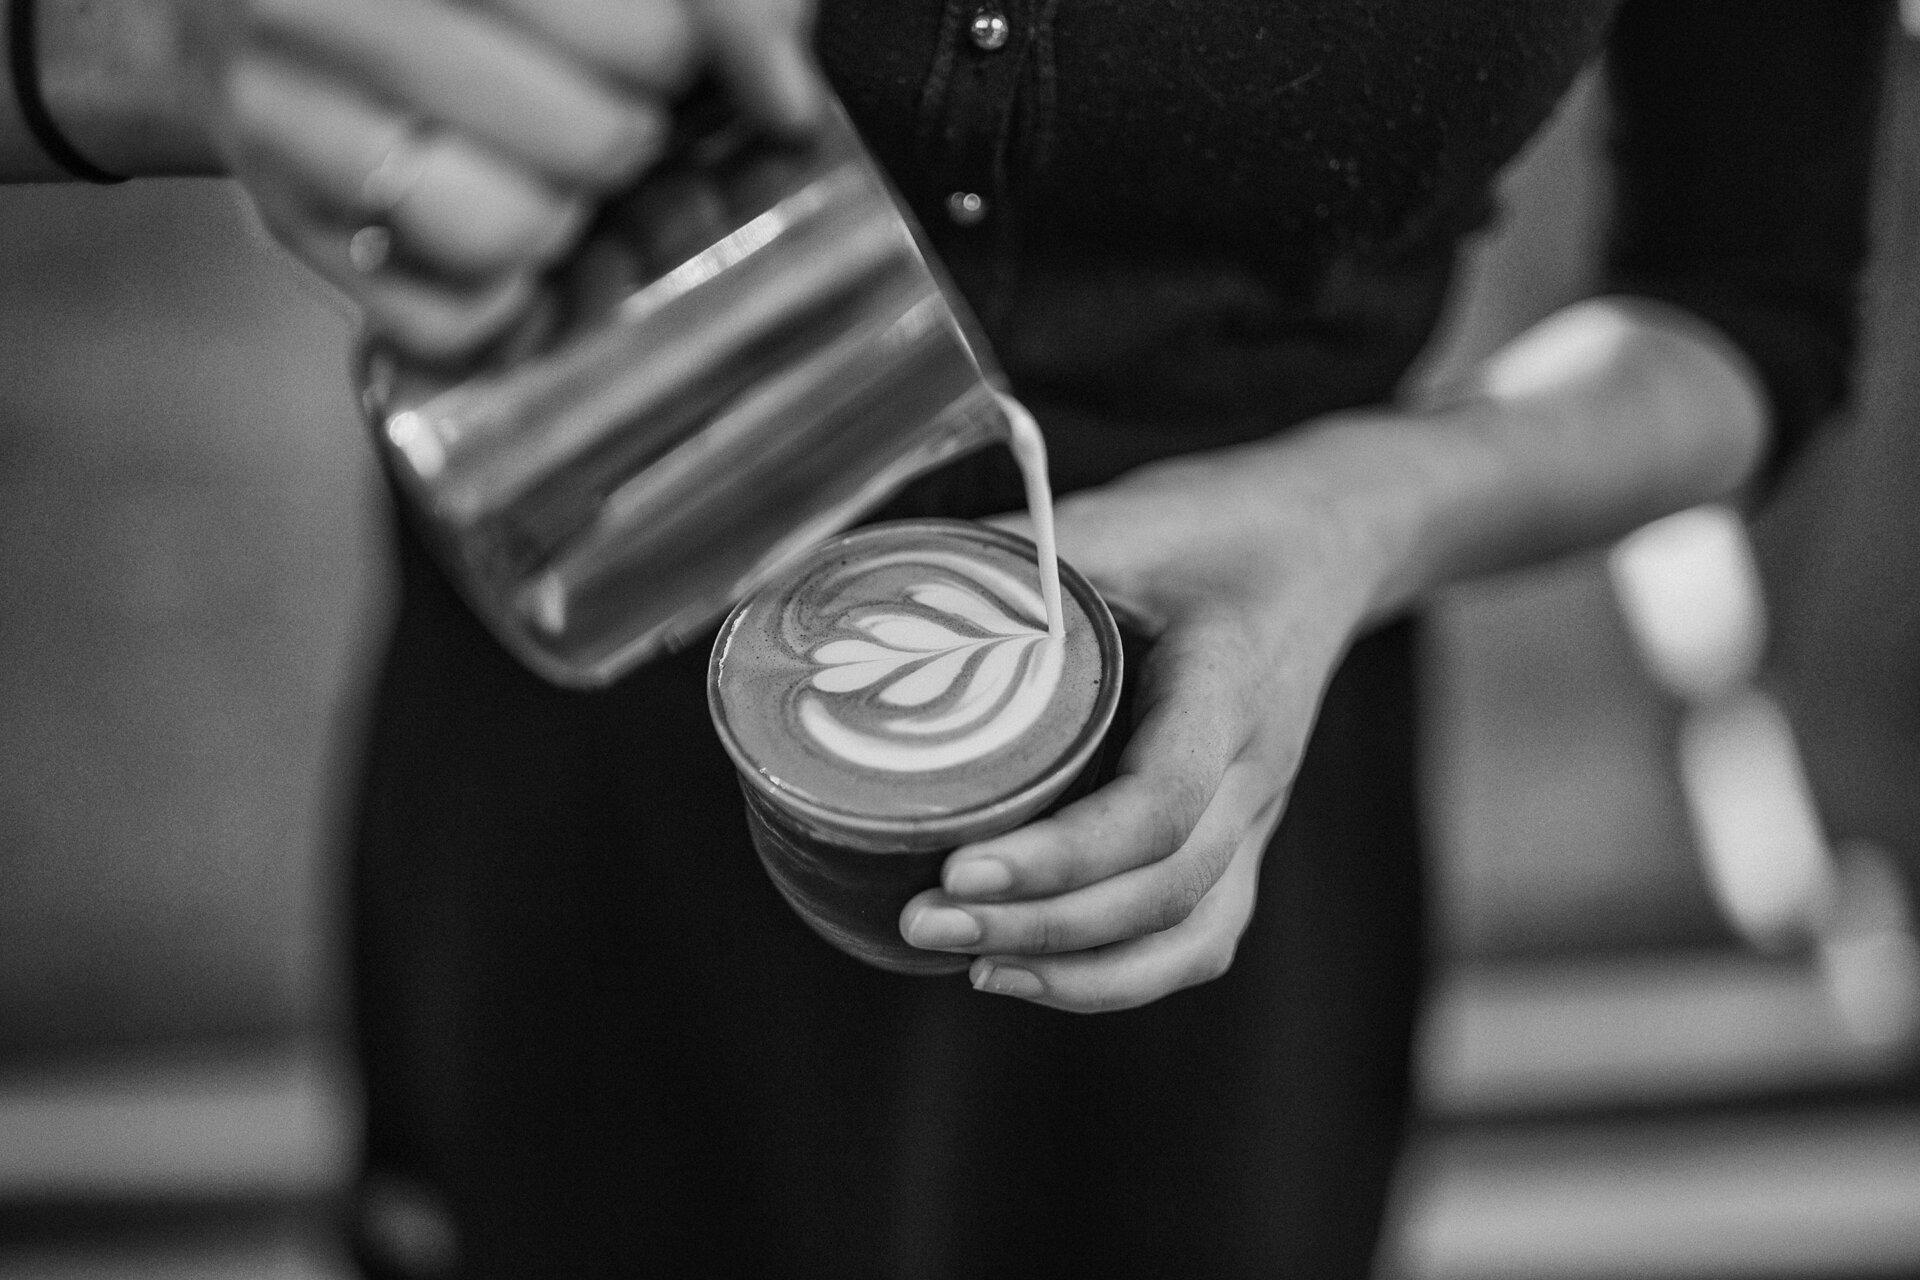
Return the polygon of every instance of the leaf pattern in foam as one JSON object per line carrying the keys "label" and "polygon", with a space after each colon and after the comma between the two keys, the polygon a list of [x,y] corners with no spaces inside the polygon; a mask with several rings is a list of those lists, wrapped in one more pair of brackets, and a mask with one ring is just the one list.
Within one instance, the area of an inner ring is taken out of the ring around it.
{"label": "leaf pattern in foam", "polygon": [[955,632],[930,620],[906,614],[882,613],[867,616],[856,621],[854,625],[874,637],[877,641],[894,649],[922,652],[943,652],[969,642],[973,638]]}
{"label": "leaf pattern in foam", "polygon": [[[874,726],[880,733],[852,728],[815,698],[803,701],[800,719],[822,746],[856,764],[896,771],[916,771],[965,764],[1007,744],[1035,722],[1058,683],[1061,657],[1043,629],[1023,622],[987,596],[960,584],[937,580],[915,584],[905,595],[922,609],[952,620],[953,627],[918,613],[882,609],[847,621],[868,640],[838,639],[823,644],[811,655],[818,668],[808,683],[820,693],[846,695],[873,689],[878,703],[909,711],[927,707],[925,712],[889,718]],[[1037,649],[1042,661],[1029,661]]]}
{"label": "leaf pattern in foam", "polygon": [[984,641],[953,648],[924,663],[891,684],[880,693],[880,700],[892,706],[915,707],[930,703],[945,693],[957,678],[971,655]]}
{"label": "leaf pattern in foam", "polygon": [[900,652],[869,642],[854,640],[836,640],[823,645],[812,656],[821,666],[812,679],[814,686],[826,692],[845,693],[865,688],[890,674],[901,666],[923,656],[916,652]]}
{"label": "leaf pattern in foam", "polygon": [[909,593],[910,598],[923,605],[970,621],[983,630],[999,635],[1027,635],[1035,631],[1033,627],[1009,616],[995,604],[977,593],[949,583],[929,583],[915,587]]}

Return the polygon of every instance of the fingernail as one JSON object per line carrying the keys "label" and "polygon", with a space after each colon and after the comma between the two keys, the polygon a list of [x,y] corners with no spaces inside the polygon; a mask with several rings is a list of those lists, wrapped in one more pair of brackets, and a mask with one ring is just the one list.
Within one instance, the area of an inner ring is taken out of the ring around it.
{"label": "fingernail", "polygon": [[785,132],[803,136],[817,127],[824,113],[824,99],[817,73],[808,59],[797,50],[783,47],[777,50],[769,71],[769,94],[778,115],[776,127]]}
{"label": "fingernail", "polygon": [[989,962],[977,966],[973,978],[973,987],[982,992],[1028,998],[1037,997],[1044,993],[1044,985],[1035,974],[1027,970]]}
{"label": "fingernail", "polygon": [[960,862],[950,867],[946,873],[944,886],[949,894],[962,898],[976,898],[1003,893],[1012,886],[1013,876],[1010,868],[1004,863],[994,859],[980,858]]}
{"label": "fingernail", "polygon": [[905,931],[906,940],[912,945],[923,948],[936,949],[964,946],[977,942],[983,934],[980,924],[968,913],[950,908],[928,907],[918,911],[910,920]]}

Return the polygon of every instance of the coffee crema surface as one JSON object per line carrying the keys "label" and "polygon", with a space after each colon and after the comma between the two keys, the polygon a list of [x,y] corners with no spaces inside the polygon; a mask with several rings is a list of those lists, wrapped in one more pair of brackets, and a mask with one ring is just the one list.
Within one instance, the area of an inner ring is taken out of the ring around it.
{"label": "coffee crema surface", "polygon": [[1049,636],[1032,543],[1004,531],[960,521],[909,521],[871,526],[834,539],[814,551],[788,577],[745,602],[728,621],[717,643],[710,687],[722,739],[752,783],[777,803],[835,827],[930,826],[1026,798],[1025,792],[1069,779],[1099,743],[1117,691],[1118,653],[1104,607],[1083,579],[1064,567],[1063,637]]}

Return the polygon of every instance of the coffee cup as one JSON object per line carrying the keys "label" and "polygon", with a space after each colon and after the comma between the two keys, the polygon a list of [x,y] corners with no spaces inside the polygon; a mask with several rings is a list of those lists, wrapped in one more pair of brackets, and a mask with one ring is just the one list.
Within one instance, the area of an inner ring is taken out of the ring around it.
{"label": "coffee cup", "polygon": [[1113,618],[1093,587],[1066,563],[1061,564],[1063,635],[1048,634],[1033,542],[998,528],[964,521],[920,520],[870,525],[819,544],[786,575],[740,602],[720,629],[709,667],[709,700],[718,735],[739,771],[752,841],[775,886],[809,926],[850,955],[895,972],[930,974],[962,970],[970,958],[912,948],[899,936],[898,915],[912,896],[937,884],[946,854],[1043,816],[1091,787],[1122,685],[1121,641]]}

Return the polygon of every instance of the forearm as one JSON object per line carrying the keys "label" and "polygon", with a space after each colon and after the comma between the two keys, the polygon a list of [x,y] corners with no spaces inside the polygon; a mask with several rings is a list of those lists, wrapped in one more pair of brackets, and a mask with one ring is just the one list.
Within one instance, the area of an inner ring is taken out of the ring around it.
{"label": "forearm", "polygon": [[[104,171],[126,176],[217,173],[222,166],[201,124],[194,98],[205,78],[196,59],[208,57],[209,44],[193,26],[209,17],[215,5],[204,0],[33,0],[37,35],[32,52],[38,68],[41,96],[55,125],[81,154]],[[0,181],[61,181],[70,177],[42,148],[23,119],[9,66],[0,64],[5,92],[0,95]]]}
{"label": "forearm", "polygon": [[1375,618],[1399,611],[1443,582],[1532,562],[1618,537],[1651,518],[1735,492],[1755,472],[1767,438],[1766,407],[1757,377],[1739,354],[1707,327],[1670,307],[1608,297],[1584,303],[1549,318],[1499,352],[1446,402],[1402,415],[1356,415],[1334,419],[1305,438],[1276,445],[1281,482],[1294,500],[1305,500],[1343,543],[1336,552],[1374,585],[1366,613]]}

